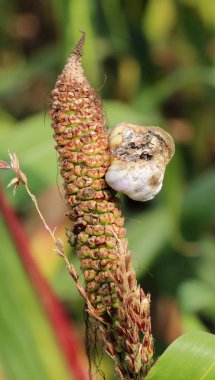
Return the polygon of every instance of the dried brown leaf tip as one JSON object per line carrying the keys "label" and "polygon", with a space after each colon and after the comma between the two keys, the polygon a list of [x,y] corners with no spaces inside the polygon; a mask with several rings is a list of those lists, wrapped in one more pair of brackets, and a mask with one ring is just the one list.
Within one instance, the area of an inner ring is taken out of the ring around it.
{"label": "dried brown leaf tip", "polygon": [[11,169],[10,165],[6,162],[2,160],[0,160],[0,169],[6,170]]}
{"label": "dried brown leaf tip", "polygon": [[110,152],[107,132],[105,128],[106,122],[101,101],[97,92],[93,89],[84,75],[81,60],[86,33],[82,32],[81,39],[73,50],[61,74],[58,78],[52,94],[51,108],[50,113],[56,146],[59,156],[59,165],[64,182],[65,196],[68,207],[67,215],[72,223],[67,233],[70,244],[75,247],[78,256],[80,260],[85,284],[84,298],[86,303],[88,312],[99,328],[107,351],[114,361],[116,369],[122,379],[143,379],[151,365],[153,352],[153,341],[151,333],[150,310],[150,296],[144,293],[137,283],[134,271],[131,266],[131,255],[127,248],[127,241],[125,237],[124,219],[114,190],[109,187],[105,179],[105,175],[110,164]]}
{"label": "dried brown leaf tip", "polygon": [[15,153],[12,153],[12,155],[9,151],[10,164],[2,160],[0,160],[0,169],[9,170],[9,169],[13,170],[16,175],[16,177],[11,180],[7,187],[9,187],[14,186],[13,193],[13,195],[15,195],[18,187],[20,184],[21,182],[23,185],[27,185],[27,178],[25,174],[21,171],[18,159]]}

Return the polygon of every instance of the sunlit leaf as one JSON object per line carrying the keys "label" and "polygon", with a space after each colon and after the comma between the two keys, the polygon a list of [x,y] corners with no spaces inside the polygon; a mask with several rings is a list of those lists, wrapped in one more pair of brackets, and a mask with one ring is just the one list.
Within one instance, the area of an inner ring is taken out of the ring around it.
{"label": "sunlit leaf", "polygon": [[143,15],[142,26],[143,30],[150,41],[154,42],[159,41],[164,39],[168,36],[172,29],[175,23],[177,14],[175,5],[173,0],[160,0],[158,8],[157,0],[151,0],[148,4],[147,8]]}
{"label": "sunlit leaf", "polygon": [[189,333],[179,338],[171,344],[161,357],[158,360],[145,379],[148,380],[189,380],[213,380],[215,377],[215,336],[204,332],[195,332]]}
{"label": "sunlit leaf", "polygon": [[83,64],[84,68],[86,68],[87,76],[90,80],[94,86],[99,86],[99,69],[98,60],[96,54],[95,34],[94,29],[94,24],[91,16],[93,9],[93,4],[87,0],[82,0],[81,2],[78,0],[68,1],[67,12],[67,16],[64,23],[65,32],[66,52],[66,58],[73,47],[77,42],[80,38],[80,30],[85,30],[87,34],[87,42],[84,47]]}

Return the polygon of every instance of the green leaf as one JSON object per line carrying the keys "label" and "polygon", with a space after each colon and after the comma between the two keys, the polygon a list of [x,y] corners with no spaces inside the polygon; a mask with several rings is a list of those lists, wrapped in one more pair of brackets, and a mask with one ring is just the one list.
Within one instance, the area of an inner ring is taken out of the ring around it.
{"label": "green leaf", "polygon": [[215,238],[211,236],[206,236],[198,243],[200,248],[201,256],[197,263],[196,268],[196,272],[199,277],[205,284],[210,286],[213,290],[214,293],[215,289],[215,278],[214,274],[215,260]]}
{"label": "green leaf", "polygon": [[0,97],[4,97],[13,92],[19,88],[25,87],[28,82],[33,78],[37,78],[42,73],[46,72],[56,66],[58,60],[58,56],[56,50],[56,46],[47,46],[46,48],[40,49],[38,53],[36,53],[27,61],[23,60],[12,65],[5,69],[0,70],[0,81],[1,85],[0,90]]}
{"label": "green leaf", "polygon": [[155,259],[157,255],[168,239],[171,233],[171,220],[166,210],[161,208],[158,208],[150,212],[141,214],[139,214],[137,218],[132,220],[128,220],[127,225],[128,229],[127,231],[128,235],[129,247],[131,250],[135,268],[138,274],[141,270],[141,272],[146,271]]}
{"label": "green leaf", "polygon": [[137,111],[129,105],[119,101],[113,101],[109,100],[104,102],[106,113],[109,128],[110,127],[112,127],[119,123],[124,122],[128,122],[136,124],[147,125],[160,123],[160,118],[158,114],[149,114]]}
{"label": "green leaf", "polygon": [[9,113],[2,108],[0,108],[0,112],[1,128],[1,133],[4,132],[9,129],[13,126],[15,120],[14,119]]}
{"label": "green leaf", "polygon": [[177,16],[176,6],[173,1],[169,0],[161,0],[158,8],[156,0],[151,0],[148,4],[146,10],[143,15],[142,24],[142,28],[148,38],[152,42],[163,41],[169,35],[175,24]]}
{"label": "green leaf", "polygon": [[196,179],[192,182],[187,190],[182,207],[182,225],[185,236],[189,239],[195,239],[207,229],[211,224],[215,222],[215,204],[214,200],[215,188],[215,170],[213,169],[205,173]]}
{"label": "green leaf", "polygon": [[106,1],[100,2],[103,9],[105,20],[107,23],[109,31],[109,39],[111,42],[116,52],[120,53],[128,50],[129,46],[132,42],[131,41],[128,25],[124,12],[122,12],[121,4],[120,0],[109,0],[108,2]]}
{"label": "green leaf", "polygon": [[[54,141],[52,137],[52,131],[49,118],[45,119],[43,114],[37,114],[28,118],[21,122],[17,122],[14,127],[8,130],[1,136],[0,143],[1,158],[8,162],[8,148],[12,154],[12,151],[16,153],[19,160],[22,171],[27,175],[30,188],[33,193],[37,194],[50,185],[56,183],[58,169],[57,168],[57,157],[53,145],[54,145]],[[10,196],[10,201],[13,205],[26,208],[31,202],[24,189],[20,188],[17,192],[16,197]],[[5,187],[12,177],[14,173],[9,172],[1,174],[1,177],[4,182]],[[11,194],[10,190],[8,193]]]}
{"label": "green leaf", "polygon": [[188,333],[193,332],[198,330],[203,331],[207,331],[206,327],[205,326],[198,316],[192,313],[187,313],[182,311],[181,313],[181,317],[182,327],[184,333]]}
{"label": "green leaf", "polygon": [[205,332],[196,331],[182,336],[172,343],[152,368],[144,380],[211,380],[215,380],[215,336]]}
{"label": "green leaf", "polygon": [[83,62],[83,66],[86,70],[87,76],[92,84],[97,87],[101,85],[100,71],[100,67],[98,63],[98,46],[97,40],[95,38],[95,23],[93,19],[96,6],[95,2],[90,2],[86,0],[78,1],[80,0],[62,0],[64,1],[53,0],[52,3],[56,24],[58,35],[59,45],[57,49],[58,55],[58,59],[63,69],[66,60],[70,54],[71,51],[75,46],[81,36],[80,30],[86,31],[87,35],[82,62]]}
{"label": "green leaf", "polygon": [[163,102],[170,97],[175,93],[180,90],[189,86],[196,83],[201,83],[213,87],[215,86],[214,73],[214,68],[210,68],[206,66],[194,66],[186,68],[181,68],[168,75],[153,86],[150,85],[148,88],[144,88],[136,97],[134,101],[134,105],[139,109],[143,109],[152,110],[157,107]]}
{"label": "green leaf", "polygon": [[203,282],[196,279],[189,279],[191,280],[184,281],[179,287],[178,293],[179,297],[179,300],[182,307],[185,311],[192,312],[196,312],[203,311],[207,308],[211,308],[210,307],[214,308],[214,289],[207,284]]}
{"label": "green leaf", "polygon": [[57,346],[55,337],[47,319],[30,285],[29,281],[19,260],[15,249],[11,241],[6,228],[0,218],[1,241],[0,252],[1,257],[0,276],[0,331],[1,341],[0,348],[1,364],[7,380],[57,380],[62,379],[67,380],[71,379],[66,368],[66,364]]}

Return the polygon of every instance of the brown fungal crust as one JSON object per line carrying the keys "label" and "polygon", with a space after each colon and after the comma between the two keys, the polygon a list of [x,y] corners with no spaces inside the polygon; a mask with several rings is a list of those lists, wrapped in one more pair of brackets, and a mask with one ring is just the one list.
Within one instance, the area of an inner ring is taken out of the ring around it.
{"label": "brown fungal crust", "polygon": [[51,109],[50,114],[53,122],[54,136],[59,157],[59,164],[64,181],[65,195],[68,207],[68,216],[71,221],[71,228],[67,232],[70,243],[75,247],[81,262],[81,267],[84,277],[87,296],[92,306],[88,311],[99,327],[108,353],[114,359],[116,369],[121,377],[125,379],[142,379],[150,367],[153,351],[153,340],[151,334],[150,307],[150,297],[144,293],[137,284],[134,272],[131,267],[131,256],[126,247],[124,220],[114,191],[108,187],[104,177],[110,162],[110,154],[103,110],[100,98],[96,92],[91,86],[84,75],[81,63],[82,50],[85,37],[84,32],[79,42],[68,60],[62,73],[58,78],[55,88],[52,93]]}
{"label": "brown fungal crust", "polygon": [[[164,159],[165,165],[170,160],[174,153],[174,144],[171,136],[166,132],[162,129],[158,127],[148,127],[136,125],[128,123],[122,123],[117,126],[118,133],[116,133],[122,137],[115,144],[111,144],[111,148],[112,158],[117,159],[128,161],[135,161],[142,160],[149,161],[156,155],[160,154]],[[110,133],[110,137],[115,134],[114,130]]]}
{"label": "brown fungal crust", "polygon": [[149,186],[153,187],[156,186],[159,180],[159,179],[156,175],[152,175],[152,176],[149,181]]}

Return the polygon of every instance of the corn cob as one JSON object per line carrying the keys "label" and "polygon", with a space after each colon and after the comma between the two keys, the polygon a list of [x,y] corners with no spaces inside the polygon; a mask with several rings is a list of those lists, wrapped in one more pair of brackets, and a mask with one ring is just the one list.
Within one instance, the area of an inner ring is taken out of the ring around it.
{"label": "corn cob", "polygon": [[68,217],[71,221],[71,228],[68,233],[70,245],[74,246],[81,263],[87,297],[91,307],[88,312],[99,328],[107,351],[114,360],[116,369],[121,378],[138,380],[144,377],[151,365],[153,350],[153,341],[151,333],[150,310],[150,296],[145,294],[137,284],[135,274],[131,267],[131,255],[127,248],[127,242],[125,236],[124,220],[116,194],[107,184],[105,180],[105,174],[110,164],[110,153],[107,132],[105,128],[106,123],[101,101],[96,91],[91,87],[84,74],[81,62],[85,33],[82,31],[82,37],[70,55],[62,73],[58,78],[52,94],[51,109],[50,114],[53,122],[54,136],[59,157],[59,165],[64,182],[65,196],[68,208]]}

